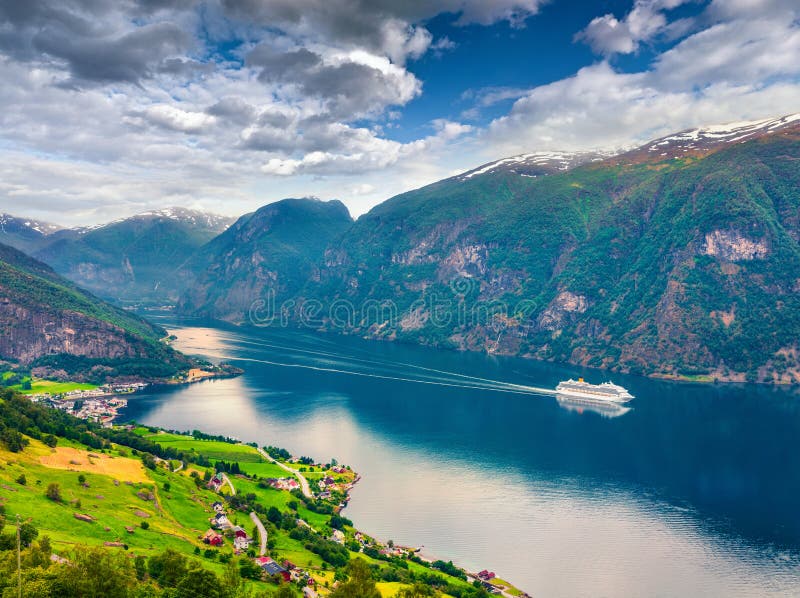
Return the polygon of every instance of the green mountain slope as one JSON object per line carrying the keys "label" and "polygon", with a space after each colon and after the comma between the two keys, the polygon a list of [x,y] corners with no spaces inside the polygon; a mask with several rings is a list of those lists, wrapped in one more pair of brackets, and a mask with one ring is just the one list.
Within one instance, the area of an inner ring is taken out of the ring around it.
{"label": "green mountain slope", "polygon": [[286,199],[263,207],[254,213],[243,216],[225,232],[206,245],[186,264],[185,271],[197,274],[196,282],[181,299],[180,307],[183,311],[237,321],[245,317],[255,301],[265,300],[271,292],[279,299],[290,297],[298,293],[308,280],[316,276],[326,247],[353,224],[346,207],[339,201],[324,202],[312,199]]}
{"label": "green mountain slope", "polygon": [[176,300],[181,290],[184,279],[175,275],[180,267],[203,245],[227,228],[232,219],[178,208],[143,214],[85,231],[66,231],[53,235],[50,242],[35,252],[35,257],[49,264],[59,273],[102,297],[130,302],[168,303]]}
{"label": "green mountain slope", "polygon": [[[515,354],[655,375],[706,375],[721,378],[791,382],[800,380],[797,340],[800,329],[800,258],[798,216],[800,205],[800,135],[796,125],[747,141],[682,158],[614,159],[535,179],[504,172],[452,179],[388,200],[357,221],[346,237],[331,248],[319,281],[303,291],[328,303],[345,298],[354,305],[354,331],[373,337],[397,338],[434,345]],[[393,309],[363,309],[370,301],[384,302]]]}
{"label": "green mountain slope", "polygon": [[307,299],[321,303],[311,325],[370,337],[525,356],[650,375],[783,382],[800,382],[800,298],[800,127],[796,118],[788,117],[749,128],[743,141],[739,129],[707,136],[703,130],[684,132],[623,155],[536,177],[522,175],[511,168],[486,168],[392,198],[349,225],[345,219],[324,232],[312,215],[272,225],[284,208],[276,204],[242,220],[204,249],[204,282],[184,297],[183,310],[241,322],[266,289],[277,289],[277,307],[303,325],[309,325]]}
{"label": "green mountain slope", "polygon": [[163,344],[160,339],[166,334],[164,330],[134,315],[102,301],[59,276],[47,266],[8,246],[0,245],[0,357],[28,364],[42,361],[52,366],[63,366],[68,363],[91,367],[101,365],[109,369],[124,363],[163,370],[163,375],[169,375],[183,363],[183,358]]}

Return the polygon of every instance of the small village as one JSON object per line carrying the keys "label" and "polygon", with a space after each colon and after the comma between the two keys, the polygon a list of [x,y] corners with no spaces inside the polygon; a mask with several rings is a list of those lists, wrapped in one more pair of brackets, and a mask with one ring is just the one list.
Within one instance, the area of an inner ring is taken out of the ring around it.
{"label": "small village", "polygon": [[[301,587],[304,598],[313,598],[326,594],[337,586],[338,582],[328,585],[327,580],[315,578],[315,572],[307,570],[288,560],[275,560],[267,554],[267,531],[254,511],[249,515],[259,535],[260,547],[256,554],[251,547],[258,543],[243,527],[232,522],[228,512],[228,507],[223,500],[218,500],[209,505],[213,514],[209,519],[209,529],[199,538],[210,547],[218,548],[230,542],[236,555],[250,554],[255,565],[262,569],[266,578],[278,581],[292,582]],[[292,477],[266,478],[261,481],[271,488],[301,494],[304,487],[309,489],[312,498],[331,503],[334,514],[339,514],[349,501],[349,492],[361,478],[349,468],[339,465],[309,463],[299,469],[291,469],[279,461],[272,461],[294,473]],[[381,542],[357,530],[332,529],[328,540],[373,557],[411,559],[431,565],[435,562],[419,554],[422,549],[398,545],[391,541]],[[492,595],[520,598],[529,598],[528,594],[514,590],[510,593],[505,590],[510,589],[498,584],[496,574],[485,569],[477,573],[465,572],[467,582],[479,585]],[[234,483],[227,474],[218,471],[204,484],[207,489],[217,493],[224,499],[236,494]],[[324,471],[324,475],[314,485],[309,485],[302,475],[305,469]],[[307,521],[297,517],[296,525],[317,532]],[[295,466],[304,464],[292,456],[285,462]]]}

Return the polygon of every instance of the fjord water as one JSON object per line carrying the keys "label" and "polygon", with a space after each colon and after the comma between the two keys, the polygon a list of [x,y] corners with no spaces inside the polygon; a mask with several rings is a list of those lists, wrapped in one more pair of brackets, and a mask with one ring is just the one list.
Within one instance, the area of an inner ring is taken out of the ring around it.
{"label": "fjord water", "polygon": [[586,410],[562,408],[553,397],[513,391],[509,384],[552,388],[565,377],[582,375],[592,382],[604,381],[606,374],[518,359],[452,352],[280,329],[244,329],[163,321],[178,338],[177,348],[216,361],[226,359],[246,370],[242,377],[153,390],[132,396],[124,416],[146,424],[181,430],[195,429],[288,448],[293,453],[348,463],[363,475],[345,512],[359,528],[385,540],[422,547],[426,555],[450,559],[472,570],[488,568],[537,596],[733,596],[800,595],[800,395],[791,390],[755,386],[683,384],[614,375],[612,380],[627,387],[636,396],[630,412],[612,419]]}

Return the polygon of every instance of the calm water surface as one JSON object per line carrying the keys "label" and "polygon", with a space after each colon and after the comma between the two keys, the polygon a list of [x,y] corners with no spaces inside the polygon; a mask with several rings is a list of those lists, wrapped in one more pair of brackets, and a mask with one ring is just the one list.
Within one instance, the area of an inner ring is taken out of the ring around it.
{"label": "calm water surface", "polygon": [[124,416],[147,424],[182,430],[195,429],[288,448],[291,452],[326,460],[333,457],[354,467],[363,477],[346,512],[358,527],[385,540],[423,547],[427,555],[451,559],[472,570],[488,568],[536,596],[800,596],[800,396],[794,391],[747,386],[675,384],[633,377],[613,376],[636,396],[631,412],[612,418],[585,410],[565,409],[553,397],[509,392],[508,383],[552,388],[564,377],[582,375],[592,382],[604,381],[604,374],[518,359],[459,353],[284,330],[243,330],[232,327],[189,325],[166,320],[182,351],[216,360],[227,359],[247,370],[241,377],[133,395]]}

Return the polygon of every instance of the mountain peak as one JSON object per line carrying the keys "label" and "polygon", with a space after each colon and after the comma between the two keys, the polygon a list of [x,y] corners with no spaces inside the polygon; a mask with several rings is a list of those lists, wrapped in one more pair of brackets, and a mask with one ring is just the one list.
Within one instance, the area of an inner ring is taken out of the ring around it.
{"label": "mountain peak", "polygon": [[531,178],[568,170],[589,162],[598,161],[612,156],[615,152],[589,151],[580,152],[560,151],[538,151],[518,155],[488,163],[457,176],[456,178],[463,181],[468,180],[478,175],[503,172]]}
{"label": "mountain peak", "polygon": [[26,229],[42,235],[49,235],[63,228],[58,225],[50,223],[22,217],[17,217],[7,213],[2,213],[0,216],[0,232],[8,232],[17,231],[21,229]]}
{"label": "mountain peak", "polygon": [[208,212],[175,206],[143,212],[130,217],[134,219],[145,219],[149,218],[166,219],[182,222],[220,232],[226,229],[236,219],[230,217]]}
{"label": "mountain peak", "polygon": [[705,154],[733,144],[740,143],[791,128],[800,126],[800,113],[780,117],[749,121],[733,122],[689,129],[654,140],[620,156],[628,161],[635,162],[649,160],[659,160]]}

